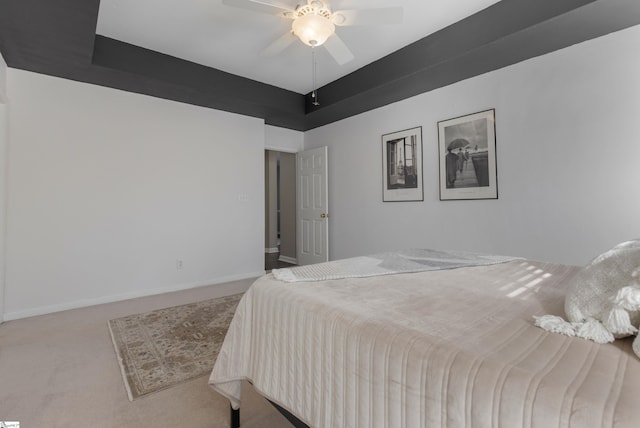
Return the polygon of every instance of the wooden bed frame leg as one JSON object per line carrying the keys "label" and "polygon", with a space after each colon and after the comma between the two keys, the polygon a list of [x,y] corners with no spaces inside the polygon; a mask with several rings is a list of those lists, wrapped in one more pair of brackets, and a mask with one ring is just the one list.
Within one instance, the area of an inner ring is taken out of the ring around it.
{"label": "wooden bed frame leg", "polygon": [[230,406],[230,428],[239,428],[240,426],[240,411],[239,409],[235,410]]}

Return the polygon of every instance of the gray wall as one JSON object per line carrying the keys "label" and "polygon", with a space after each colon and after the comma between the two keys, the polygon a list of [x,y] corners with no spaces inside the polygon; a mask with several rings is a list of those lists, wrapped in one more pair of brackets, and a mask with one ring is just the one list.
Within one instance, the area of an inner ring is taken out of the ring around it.
{"label": "gray wall", "polygon": [[[305,133],[305,149],[329,145],[329,185],[331,212],[330,253],[334,259],[395,249],[417,247],[462,249],[514,255],[571,264],[584,264],[600,252],[623,240],[640,237],[640,200],[638,189],[640,182],[640,148],[637,129],[640,107],[640,56],[631,54],[640,44],[640,25],[467,80],[326,126]],[[437,122],[492,108],[496,110],[498,200],[439,201]],[[424,202],[382,202],[382,168],[381,135],[417,126],[423,126]]]}
{"label": "gray wall", "polygon": [[[78,307],[257,276],[264,273],[264,122],[258,119],[9,68],[7,76],[8,109],[8,152],[5,319],[12,319]],[[184,263],[178,270],[178,259]]]}
{"label": "gray wall", "polygon": [[7,157],[8,132],[6,84],[7,67],[3,59],[2,55],[0,55],[0,324],[4,318],[4,293],[5,271],[5,251],[6,233],[5,229],[6,207],[6,191]]}

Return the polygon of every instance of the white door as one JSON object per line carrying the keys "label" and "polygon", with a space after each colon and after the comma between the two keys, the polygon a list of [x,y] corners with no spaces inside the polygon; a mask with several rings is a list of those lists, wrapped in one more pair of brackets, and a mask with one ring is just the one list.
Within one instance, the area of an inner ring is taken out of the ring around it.
{"label": "white door", "polygon": [[327,147],[322,147],[297,153],[296,159],[297,173],[297,196],[296,200],[297,208],[296,212],[297,260],[298,265],[304,265],[328,261],[328,180]]}

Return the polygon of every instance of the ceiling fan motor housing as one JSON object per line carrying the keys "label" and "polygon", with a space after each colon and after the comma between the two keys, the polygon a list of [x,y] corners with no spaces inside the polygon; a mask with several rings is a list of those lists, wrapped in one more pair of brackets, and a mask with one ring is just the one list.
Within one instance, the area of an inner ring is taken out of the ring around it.
{"label": "ceiling fan motor housing", "polygon": [[313,14],[322,16],[328,19],[331,19],[331,11],[326,3],[320,0],[310,0],[305,4],[300,4],[296,6],[295,13],[297,17],[301,17],[309,14]]}

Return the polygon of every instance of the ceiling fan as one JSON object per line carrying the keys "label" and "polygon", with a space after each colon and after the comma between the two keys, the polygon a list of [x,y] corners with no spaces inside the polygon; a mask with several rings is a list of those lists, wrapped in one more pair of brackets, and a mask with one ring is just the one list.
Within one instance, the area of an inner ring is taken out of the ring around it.
{"label": "ceiling fan", "polygon": [[309,46],[314,47],[323,45],[338,64],[342,65],[350,61],[354,58],[353,54],[335,32],[335,26],[398,24],[402,22],[403,12],[402,7],[394,7],[342,10],[332,11],[328,2],[324,0],[304,0],[293,8],[279,3],[266,0],[222,0],[223,4],[252,11],[270,14],[293,20],[291,30],[273,42],[262,51],[262,56],[272,56],[281,52],[297,39]]}

